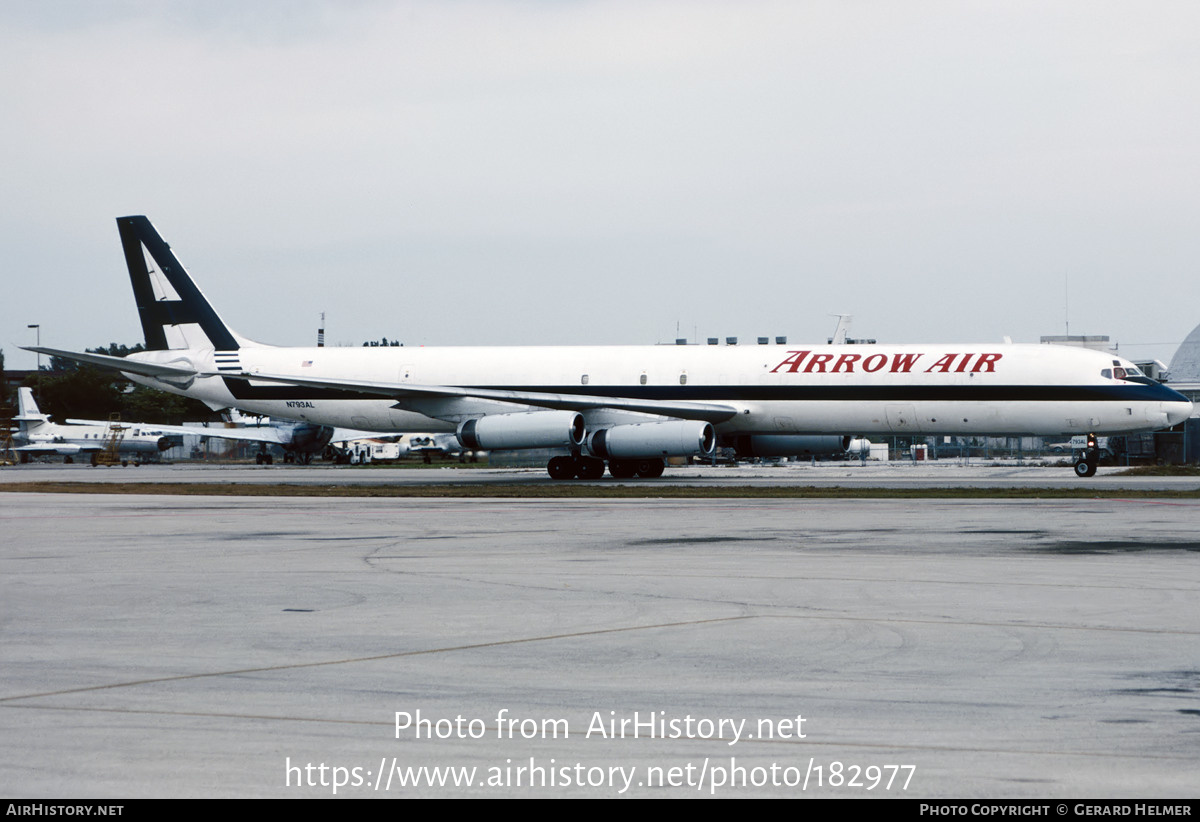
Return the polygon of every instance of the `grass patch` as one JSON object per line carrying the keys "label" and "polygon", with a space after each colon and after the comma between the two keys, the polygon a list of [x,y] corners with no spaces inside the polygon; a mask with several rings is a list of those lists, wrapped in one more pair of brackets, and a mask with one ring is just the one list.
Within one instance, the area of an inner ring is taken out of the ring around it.
{"label": "grass patch", "polygon": [[1130,468],[1110,475],[1111,476],[1135,476],[1158,477],[1195,477],[1200,478],[1200,466],[1196,465],[1144,465]]}

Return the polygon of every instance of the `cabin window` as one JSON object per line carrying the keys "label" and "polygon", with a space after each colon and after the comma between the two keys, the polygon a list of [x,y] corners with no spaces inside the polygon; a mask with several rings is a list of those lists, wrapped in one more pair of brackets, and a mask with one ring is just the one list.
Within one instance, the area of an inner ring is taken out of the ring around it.
{"label": "cabin window", "polygon": [[640,375],[640,384],[644,385],[647,384],[647,375],[644,373]]}
{"label": "cabin window", "polygon": [[583,385],[587,385],[589,381],[589,375],[585,374],[581,375],[581,384]]}
{"label": "cabin window", "polygon": [[679,382],[682,386],[687,384],[687,375],[685,374],[681,374],[679,378]]}

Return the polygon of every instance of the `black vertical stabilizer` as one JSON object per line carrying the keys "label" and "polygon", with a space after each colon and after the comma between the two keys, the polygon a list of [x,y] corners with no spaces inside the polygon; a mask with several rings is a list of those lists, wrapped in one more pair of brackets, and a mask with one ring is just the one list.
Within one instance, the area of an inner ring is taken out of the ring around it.
{"label": "black vertical stabilizer", "polygon": [[[164,330],[164,326],[198,325],[217,351],[231,351],[239,349],[239,343],[192,281],[186,271],[145,216],[129,216],[116,219],[148,350],[165,350],[170,347]],[[159,271],[175,291],[179,299],[156,300],[144,254],[143,246],[157,265]]]}

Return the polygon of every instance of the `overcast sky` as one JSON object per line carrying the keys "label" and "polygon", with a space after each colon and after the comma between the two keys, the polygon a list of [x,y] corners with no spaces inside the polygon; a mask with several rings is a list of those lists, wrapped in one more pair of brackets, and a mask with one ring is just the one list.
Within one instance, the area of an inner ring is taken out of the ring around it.
{"label": "overcast sky", "polygon": [[792,342],[825,340],[841,312],[855,315],[853,333],[889,342],[1030,340],[1065,332],[1110,335],[1127,356],[1169,358],[1200,317],[1200,4],[1193,2],[899,2],[445,2],[139,2],[0,0],[1,342],[9,368],[33,368],[31,323],[40,323],[42,344],[73,349],[142,339],[113,218],[147,214],[230,325],[248,337],[283,345],[312,345],[322,310],[331,344],[389,337],[411,345],[656,343],[677,337],[787,335]]}

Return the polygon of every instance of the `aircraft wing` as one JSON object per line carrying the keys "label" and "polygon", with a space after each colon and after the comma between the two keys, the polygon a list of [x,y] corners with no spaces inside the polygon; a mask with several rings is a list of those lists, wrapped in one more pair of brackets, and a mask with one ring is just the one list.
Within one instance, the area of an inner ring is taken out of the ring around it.
{"label": "aircraft wing", "polygon": [[[213,438],[258,442],[287,446],[291,444],[294,425],[260,425],[237,427],[223,427],[218,424],[195,426],[182,426],[135,422],[122,422],[124,426],[136,426],[146,434],[189,435],[206,439]],[[364,438],[376,438],[381,436],[381,432],[334,427],[329,442],[343,442],[348,440]],[[68,424],[103,426],[109,425],[108,421],[74,419],[67,419]]]}
{"label": "aircraft wing", "polygon": [[15,447],[11,450],[18,453],[25,453],[33,455],[48,455],[52,454],[69,456],[89,452],[97,452],[103,449],[98,440],[95,446],[86,446],[70,443],[36,443]]}
{"label": "aircraft wing", "polygon": [[87,363],[108,369],[164,379],[191,379],[201,376],[218,376],[369,394],[401,400],[425,397],[438,398],[476,398],[560,410],[615,409],[685,419],[717,423],[730,419],[738,413],[738,408],[726,404],[688,401],[673,401],[581,394],[563,394],[517,390],[321,379],[247,372],[211,374],[184,367],[145,362],[107,355],[84,353],[35,346],[22,349]]}
{"label": "aircraft wing", "polygon": [[373,430],[353,429],[334,427],[329,442],[343,444],[350,441],[360,439],[377,439],[390,436],[396,436],[385,431]]}
{"label": "aircraft wing", "polygon": [[[208,426],[182,426],[137,422],[120,422],[125,427],[138,427],[145,434],[190,435],[205,438],[216,438],[261,442],[284,445],[291,440],[284,438],[284,430],[270,426],[259,426],[236,428],[225,428],[218,425]],[[67,424],[92,425],[108,425],[107,421],[68,419]]]}
{"label": "aircraft wing", "polygon": [[402,400],[423,397],[476,398],[551,409],[579,411],[593,409],[616,409],[684,419],[714,422],[722,422],[736,415],[739,409],[726,404],[683,401],[669,401],[583,394],[563,394],[517,390],[404,384],[363,381],[329,380],[257,373],[241,372],[235,376],[249,380],[275,382],[299,386],[370,394]]}

